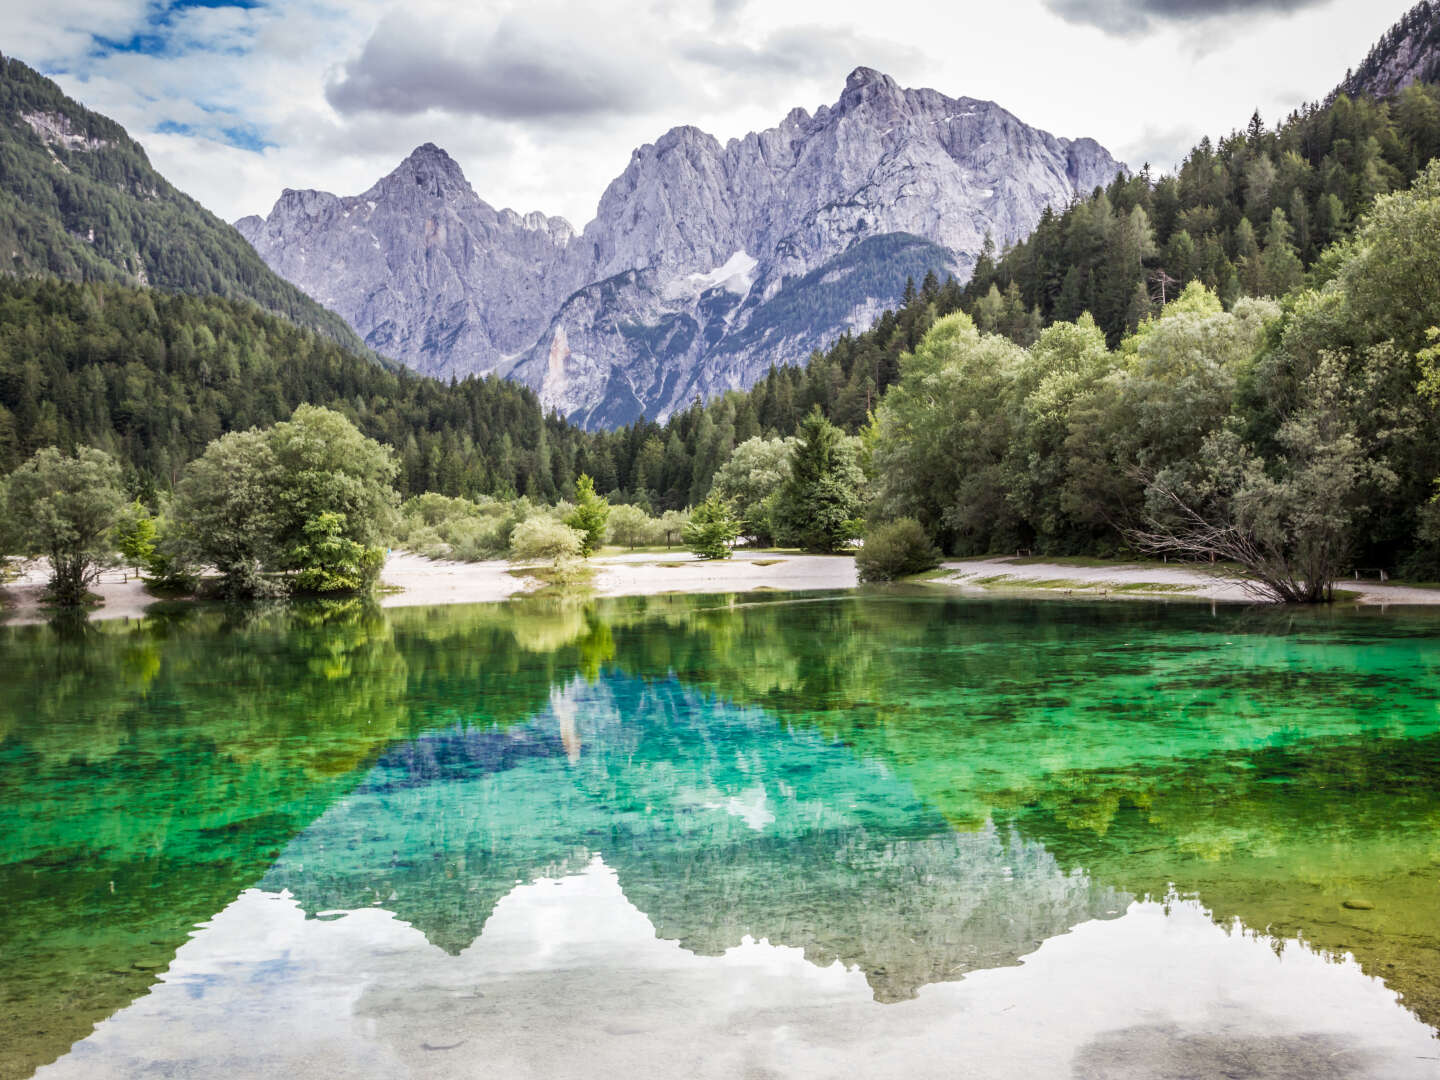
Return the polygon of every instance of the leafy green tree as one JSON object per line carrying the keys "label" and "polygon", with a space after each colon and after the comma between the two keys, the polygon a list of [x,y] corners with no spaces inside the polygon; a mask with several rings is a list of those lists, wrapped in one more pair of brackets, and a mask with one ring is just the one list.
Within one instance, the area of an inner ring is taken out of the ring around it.
{"label": "leafy green tree", "polygon": [[608,525],[610,538],[616,543],[632,548],[647,542],[655,527],[654,521],[642,508],[632,505],[622,504],[610,508]]}
{"label": "leafy green tree", "polygon": [[231,433],[213,442],[185,471],[172,510],[177,530],[171,554],[192,563],[217,569],[222,593],[233,598],[272,594],[281,586],[273,575],[291,575],[290,584],[301,590],[330,592],[360,588],[373,582],[383,564],[382,538],[390,531],[397,499],[390,482],[396,467],[389,449],[364,436],[338,412],[301,405],[290,420],[264,430]]}
{"label": "leafy green tree", "polygon": [[576,506],[565,518],[565,523],[582,535],[581,557],[589,558],[603,543],[606,535],[607,521],[611,511],[608,501],[603,497],[596,494],[593,479],[583,473],[576,481]]}
{"label": "leafy green tree", "polygon": [[264,434],[273,456],[274,468],[270,505],[274,523],[273,547],[277,570],[303,572],[315,567],[297,557],[298,552],[313,551],[312,531],[325,514],[335,515],[336,521],[326,518],[326,530],[337,525],[341,532],[334,538],[353,542],[368,550],[356,563],[363,570],[363,585],[375,580],[383,563],[383,543],[393,525],[398,498],[392,483],[398,468],[390,449],[365,436],[339,412],[302,404],[288,421],[276,425]]}
{"label": "leafy green tree", "polygon": [[859,441],[846,436],[815,407],[801,425],[792,456],[790,474],[782,488],[776,507],[777,533],[782,542],[795,543],[809,551],[836,552],[844,549],[859,535],[864,475],[858,463]]}
{"label": "leafy green tree", "polygon": [[754,437],[736,447],[729,458],[716,473],[711,492],[733,506],[742,533],[761,546],[773,545],[775,535],[774,514],[781,490],[790,474],[792,457],[797,441],[794,437],[769,439]]}
{"label": "leafy green tree", "polygon": [[1143,550],[1195,559],[1236,561],[1246,569],[1253,591],[1267,598],[1288,602],[1311,603],[1333,600],[1335,581],[1352,553],[1355,513],[1375,486],[1388,487],[1396,480],[1356,429],[1357,400],[1336,355],[1324,357],[1301,387],[1299,409],[1280,426],[1275,438],[1275,453],[1268,458],[1231,427],[1211,434],[1192,461],[1173,465],[1154,477],[1147,490],[1148,520],[1144,527],[1130,530],[1131,541]]}
{"label": "leafy green tree", "polygon": [[872,467],[876,478],[875,508],[882,519],[912,516],[947,548],[975,553],[1016,545],[1016,516],[1007,498],[1006,451],[1014,436],[1014,379],[1027,354],[1004,337],[979,335],[968,316],[958,313],[939,320],[911,354],[902,358],[902,377],[878,409]]}
{"label": "leafy green tree", "polygon": [[679,510],[671,509],[663,512],[658,521],[658,531],[663,536],[667,549],[683,538],[684,531],[690,520],[691,515],[688,510]]}
{"label": "leafy green tree", "polygon": [[1284,211],[1278,207],[1273,211],[1267,232],[1264,252],[1261,258],[1260,292],[1268,296],[1280,297],[1302,284],[1304,271],[1303,265],[1292,241],[1293,231]]}
{"label": "leafy green tree", "polygon": [[115,546],[129,567],[148,567],[155,554],[158,529],[155,521],[141,501],[136,498],[121,514],[114,528]]}
{"label": "leafy green tree", "polygon": [[715,560],[731,558],[732,544],[739,534],[739,524],[723,501],[713,495],[694,508],[683,530],[685,545],[701,560]]}
{"label": "leafy green tree", "polygon": [[188,466],[177,488],[171,512],[176,526],[161,548],[178,564],[212,568],[219,573],[219,590],[225,597],[235,599],[273,594],[279,590],[264,574],[276,561],[277,546],[275,456],[266,434],[258,429],[227,434],[211,443],[202,455]]}
{"label": "leafy green tree", "polygon": [[6,486],[6,514],[15,532],[14,540],[25,555],[46,557],[50,564],[49,597],[58,605],[77,608],[86,602],[89,587],[114,556],[111,532],[125,506],[119,466],[109,454],[87,446],[68,456],[52,446],[40,449],[13,473]]}

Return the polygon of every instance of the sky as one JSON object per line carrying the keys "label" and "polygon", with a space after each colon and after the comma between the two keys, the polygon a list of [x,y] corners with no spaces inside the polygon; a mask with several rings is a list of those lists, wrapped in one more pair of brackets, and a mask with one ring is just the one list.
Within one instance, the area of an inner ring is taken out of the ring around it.
{"label": "sky", "polygon": [[358,195],[427,140],[443,147],[458,161],[478,194],[493,206],[563,215],[582,228],[634,149],[679,124],[693,124],[724,140],[773,126],[795,105],[811,111],[838,98],[849,70],[864,64],[892,75],[901,85],[996,101],[1025,122],[1064,137],[1092,136],[1133,167],[1171,168],[1202,135],[1220,136],[1244,124],[1256,108],[1271,125],[1300,104],[1322,98],[1409,7],[1407,0],[895,0],[591,0],[581,3],[546,0],[345,0],[5,0],[0,49],[54,78],[70,96],[124,124],[164,175],[226,220],[267,211],[287,186]]}

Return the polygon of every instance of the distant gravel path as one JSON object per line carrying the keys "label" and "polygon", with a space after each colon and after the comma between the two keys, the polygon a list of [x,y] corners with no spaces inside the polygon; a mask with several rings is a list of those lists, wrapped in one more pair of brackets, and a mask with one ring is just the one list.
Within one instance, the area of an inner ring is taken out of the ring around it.
{"label": "distant gravel path", "polygon": [[[1154,594],[1199,598],[1225,602],[1258,602],[1237,578],[1207,573],[1197,567],[1118,563],[1101,566],[1086,566],[1024,561],[1004,557],[945,561],[941,566],[951,574],[938,580],[947,584],[977,587],[980,579],[1007,576],[1011,581],[990,583],[1024,588],[1026,582],[1072,581],[1080,585],[1084,595],[1104,592],[1107,586],[1125,586],[1124,595],[1144,595],[1142,585],[1188,586],[1185,592],[1169,592],[1158,588]],[[1373,581],[1341,580],[1336,586],[1347,592],[1361,594],[1355,598],[1357,603],[1380,605],[1440,605],[1440,590],[1383,584]],[[1046,592],[1065,590],[1046,588]]]}

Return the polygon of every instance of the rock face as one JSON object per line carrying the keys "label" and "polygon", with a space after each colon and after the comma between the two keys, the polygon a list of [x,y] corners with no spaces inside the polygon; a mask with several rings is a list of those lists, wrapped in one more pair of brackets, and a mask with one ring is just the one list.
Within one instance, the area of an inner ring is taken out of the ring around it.
{"label": "rock face", "polygon": [[532,345],[561,301],[580,284],[577,262],[565,259],[575,234],[564,219],[494,210],[474,193],[457,164],[441,149],[428,142],[362,195],[345,198],[322,192],[286,190],[266,220],[252,215],[235,225],[274,269],[346,319],[372,347],[424,373],[434,375],[483,373],[496,369],[507,357]]}
{"label": "rock face", "polygon": [[1440,3],[1422,0],[1388,31],[1372,49],[1358,69],[1349,72],[1337,91],[1352,96],[1364,94],[1382,98],[1393,95],[1412,83],[1440,81]]}
{"label": "rock face", "polygon": [[590,426],[622,424],[643,415],[661,418],[695,398],[750,385],[773,363],[795,363],[898,300],[908,276],[969,272],[988,232],[999,245],[1027,235],[1043,209],[1111,180],[1121,165],[1093,140],[1064,140],[1027,126],[994,103],[901,88],[887,75],[863,67],[852,73],[838,102],[811,114],[796,108],[777,127],[724,144],[693,127],[679,127],[635,151],[627,168],[604,192],[596,218],[577,237],[562,219],[494,210],[475,195],[452,160],[433,145],[422,146],[394,172],[358,198],[287,190],[267,219],[247,218],[236,225],[272,267],[349,320],[370,345],[418,370],[439,375],[497,371],[533,386],[546,404]]}

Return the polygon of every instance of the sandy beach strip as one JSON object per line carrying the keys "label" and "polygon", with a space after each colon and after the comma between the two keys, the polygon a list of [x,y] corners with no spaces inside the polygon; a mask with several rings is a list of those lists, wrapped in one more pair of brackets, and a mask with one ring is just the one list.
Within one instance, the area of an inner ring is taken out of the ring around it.
{"label": "sandy beach strip", "polygon": [[[684,551],[601,555],[589,561],[596,571],[591,591],[600,596],[850,589],[858,584],[853,557],[809,555],[786,552],[739,551],[729,560],[703,561]],[[1181,565],[1162,566],[1118,563],[1086,566],[991,557],[946,561],[932,583],[965,591],[1027,591],[1031,594],[1078,598],[1104,596],[1170,596],[1230,603],[1256,602],[1239,581]],[[430,559],[404,550],[390,553],[381,576],[381,606],[396,607],[498,602],[543,585],[503,559],[470,563]],[[139,619],[156,599],[132,571],[111,570],[92,587],[102,604],[90,612],[91,619]],[[47,567],[37,560],[7,589],[3,625],[44,623],[52,614],[42,603]],[[1346,579],[1337,584],[1358,603],[1369,605],[1440,605],[1440,590]]]}

